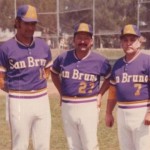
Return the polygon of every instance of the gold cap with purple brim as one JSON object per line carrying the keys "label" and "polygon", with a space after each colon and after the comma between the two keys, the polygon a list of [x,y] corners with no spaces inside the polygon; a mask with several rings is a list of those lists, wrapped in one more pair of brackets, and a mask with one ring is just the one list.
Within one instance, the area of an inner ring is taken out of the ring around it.
{"label": "gold cap with purple brim", "polygon": [[126,35],[134,35],[138,37],[142,36],[141,35],[139,28],[135,25],[129,24],[127,25],[125,25],[123,29],[122,28],[120,38],[122,38]]}
{"label": "gold cap with purple brim", "polygon": [[86,32],[90,34],[91,35],[93,35],[93,30],[91,25],[86,23],[80,23],[76,25],[74,29],[74,35],[77,33],[82,32]]}
{"label": "gold cap with purple brim", "polygon": [[17,13],[17,17],[24,21],[25,22],[38,22],[37,12],[35,7],[30,5],[22,5],[18,8]]}

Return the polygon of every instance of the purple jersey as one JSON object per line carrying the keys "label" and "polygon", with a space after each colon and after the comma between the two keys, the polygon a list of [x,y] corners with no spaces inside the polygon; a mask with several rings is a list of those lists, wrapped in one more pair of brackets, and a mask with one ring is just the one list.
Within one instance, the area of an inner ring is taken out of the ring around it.
{"label": "purple jersey", "polygon": [[101,76],[103,76],[106,78],[108,78],[109,77],[111,68],[110,65],[106,59],[98,54],[97,54],[93,52],[89,52],[89,53],[86,57],[81,60],[80,60],[76,57],[75,52],[76,51],[72,50],[64,53],[57,57],[54,62],[53,65],[52,71],[61,75],[61,82],[62,95],[65,96],[77,96],[81,97],[88,96],[92,96],[98,94],[99,90],[99,85]]}
{"label": "purple jersey", "polygon": [[111,84],[115,85],[117,93],[116,93],[118,101],[121,102],[130,102],[135,101],[146,100],[150,99],[150,55],[142,54],[144,53],[139,53],[139,55],[129,62],[126,62],[124,58],[122,58],[117,61],[116,62],[113,68],[111,79]]}
{"label": "purple jersey", "polygon": [[31,45],[27,47],[20,42],[16,40],[18,39],[13,38],[3,44],[0,48],[0,71],[5,72],[6,72],[6,82],[8,90],[21,91],[39,90],[47,87],[47,83],[45,78],[44,75],[44,68],[50,67],[51,63],[51,55],[50,50],[48,46],[44,41],[44,40],[37,38],[35,38]]}

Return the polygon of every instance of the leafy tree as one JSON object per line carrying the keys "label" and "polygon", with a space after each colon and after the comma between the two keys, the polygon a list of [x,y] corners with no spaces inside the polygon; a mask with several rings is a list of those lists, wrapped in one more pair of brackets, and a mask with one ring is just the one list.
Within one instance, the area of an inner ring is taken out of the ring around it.
{"label": "leafy tree", "polygon": [[[95,13],[95,19],[94,17],[95,23],[95,32],[98,34],[107,30],[108,31],[117,31],[121,29],[119,28],[125,25],[125,24],[130,23],[137,24],[137,6],[138,0],[82,0],[59,0],[59,14],[60,14],[58,19],[57,21],[57,16],[56,12],[57,8],[57,0],[16,0],[17,4],[16,3],[17,8],[19,5],[26,4],[30,4],[36,6],[37,10],[39,14],[39,19],[38,30],[42,30],[41,31],[45,30],[50,34],[56,35],[57,33],[57,22],[59,20],[60,33],[65,32],[71,34],[73,30],[73,26],[77,23],[82,21],[87,22],[92,24],[93,22],[93,17]],[[14,1],[10,0],[0,0],[0,7],[1,11],[0,16],[0,27],[3,29],[9,28],[9,29],[13,30],[14,21],[15,17],[15,8]],[[147,22],[149,26],[150,22],[150,17],[149,15],[150,5],[146,4],[143,8],[141,5],[140,13],[141,11],[141,18],[145,19]],[[93,10],[93,2],[95,2],[95,10]]]}
{"label": "leafy tree", "polygon": [[0,0],[0,11],[1,9],[0,18],[0,27],[3,29],[10,28],[8,29],[13,29],[14,23],[14,15],[15,17],[14,10],[14,4],[12,0],[5,0],[7,1],[3,0]]}
{"label": "leafy tree", "polygon": [[131,0],[133,1],[127,0],[102,0],[98,1],[98,0],[96,2],[96,29],[105,30],[118,30],[119,28],[125,24],[130,23],[135,23],[136,25],[137,12],[136,14],[137,0]]}

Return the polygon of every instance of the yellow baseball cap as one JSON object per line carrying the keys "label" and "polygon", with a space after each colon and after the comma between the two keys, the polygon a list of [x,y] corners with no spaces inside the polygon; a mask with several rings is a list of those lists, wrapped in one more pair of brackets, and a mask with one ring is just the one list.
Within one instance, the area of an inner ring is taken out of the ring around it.
{"label": "yellow baseball cap", "polygon": [[121,35],[120,36],[121,38],[126,35],[130,35],[128,34],[133,35],[134,35],[138,37],[142,36],[141,35],[139,28],[135,25],[131,24],[127,24],[129,25],[125,25],[124,27],[121,31]]}
{"label": "yellow baseball cap", "polygon": [[17,13],[17,17],[24,21],[25,22],[38,22],[38,19],[36,9],[34,6],[28,5],[20,5],[22,6],[18,7]]}
{"label": "yellow baseball cap", "polygon": [[76,25],[74,29],[74,34],[78,33],[79,32],[86,32],[92,35],[93,35],[93,30],[91,25],[86,23],[80,23]]}

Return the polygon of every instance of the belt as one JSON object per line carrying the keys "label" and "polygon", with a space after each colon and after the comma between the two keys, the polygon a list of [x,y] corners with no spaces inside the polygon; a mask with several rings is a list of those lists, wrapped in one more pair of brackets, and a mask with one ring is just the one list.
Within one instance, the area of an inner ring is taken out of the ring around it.
{"label": "belt", "polygon": [[67,103],[86,103],[93,102],[97,101],[97,95],[93,96],[85,97],[81,97],[73,96],[75,97],[62,96],[62,102]]}
{"label": "belt", "polygon": [[144,107],[150,107],[150,100],[139,100],[141,101],[137,101],[125,102],[117,102],[118,106],[118,108],[127,109],[141,108]]}
{"label": "belt", "polygon": [[10,98],[14,98],[25,99],[29,99],[43,97],[41,96],[47,95],[47,88],[39,90],[24,91],[18,91],[10,90],[8,94]]}

